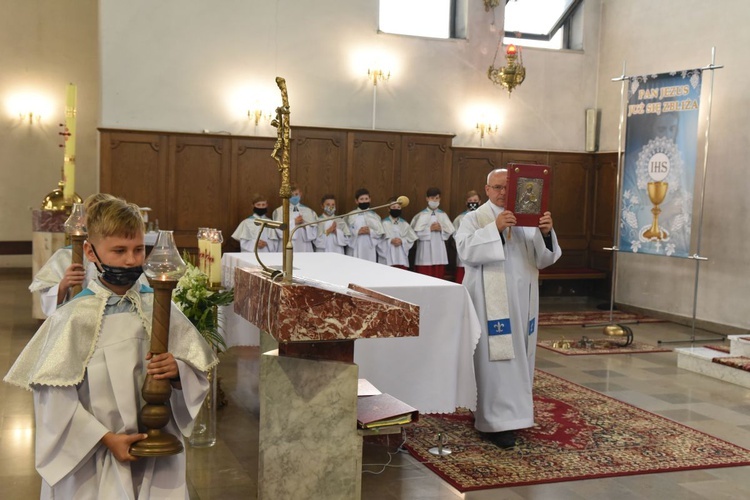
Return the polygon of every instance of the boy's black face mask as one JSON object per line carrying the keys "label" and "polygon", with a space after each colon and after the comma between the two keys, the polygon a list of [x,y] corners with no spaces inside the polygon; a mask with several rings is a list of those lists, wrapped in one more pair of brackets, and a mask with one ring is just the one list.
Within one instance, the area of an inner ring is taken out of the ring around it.
{"label": "boy's black face mask", "polygon": [[468,210],[471,211],[477,210],[479,206],[479,203],[477,202],[468,202],[467,205]]}
{"label": "boy's black face mask", "polygon": [[99,261],[96,265],[100,272],[100,278],[111,285],[118,286],[132,286],[140,277],[143,272],[142,266],[126,267],[122,267],[110,266],[103,263],[102,262],[93,244],[91,244],[92,250]]}

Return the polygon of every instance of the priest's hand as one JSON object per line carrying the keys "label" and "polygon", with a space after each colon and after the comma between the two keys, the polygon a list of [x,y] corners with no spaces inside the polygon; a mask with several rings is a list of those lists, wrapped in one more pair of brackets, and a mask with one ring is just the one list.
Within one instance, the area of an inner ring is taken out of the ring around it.
{"label": "priest's hand", "polygon": [[543,235],[547,236],[551,233],[553,226],[553,222],[551,212],[547,211],[542,216],[539,221],[539,228]]}
{"label": "priest's hand", "polygon": [[147,438],[147,434],[140,433],[132,434],[117,434],[109,432],[104,435],[100,441],[105,445],[119,462],[129,462],[136,461],[138,458],[130,454],[130,447],[137,442]]}
{"label": "priest's hand", "polygon": [[147,369],[147,373],[153,376],[154,379],[175,379],[179,377],[179,371],[177,363],[172,354],[168,352],[154,355],[150,352],[146,355],[146,360],[150,360]]}
{"label": "priest's hand", "polygon": [[498,231],[502,233],[507,227],[515,226],[517,222],[515,216],[511,211],[505,210],[498,215],[495,221],[496,226]]}

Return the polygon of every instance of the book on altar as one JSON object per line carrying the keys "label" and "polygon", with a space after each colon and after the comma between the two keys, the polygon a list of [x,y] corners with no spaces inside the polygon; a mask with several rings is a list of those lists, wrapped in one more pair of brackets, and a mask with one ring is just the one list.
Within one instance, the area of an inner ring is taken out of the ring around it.
{"label": "book on altar", "polygon": [[357,404],[357,413],[358,427],[364,429],[371,429],[394,425],[404,425],[418,420],[418,410],[386,393],[383,393],[375,395],[358,397]]}

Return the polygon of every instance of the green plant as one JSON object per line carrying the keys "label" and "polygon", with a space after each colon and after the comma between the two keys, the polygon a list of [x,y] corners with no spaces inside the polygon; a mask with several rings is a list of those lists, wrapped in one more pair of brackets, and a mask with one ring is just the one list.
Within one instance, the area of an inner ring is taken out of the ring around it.
{"label": "green plant", "polygon": [[220,352],[226,349],[226,344],[220,330],[217,307],[232,304],[234,297],[234,290],[213,290],[209,288],[208,276],[197,268],[192,262],[191,258],[186,254],[184,259],[187,265],[187,271],[179,281],[173,292],[172,299],[196,328],[204,337],[209,344]]}

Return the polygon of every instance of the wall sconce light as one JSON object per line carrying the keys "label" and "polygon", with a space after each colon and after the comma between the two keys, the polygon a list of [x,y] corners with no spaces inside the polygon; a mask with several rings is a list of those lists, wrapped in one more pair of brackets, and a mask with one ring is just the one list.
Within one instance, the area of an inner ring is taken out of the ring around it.
{"label": "wall sconce light", "polygon": [[368,77],[372,82],[374,86],[377,86],[379,80],[384,82],[390,78],[390,72],[382,69],[376,69],[368,68]]}
{"label": "wall sconce light", "polygon": [[261,109],[256,109],[252,110],[248,110],[247,115],[249,119],[254,121],[254,125],[257,127],[259,124],[261,119],[266,120],[270,120],[272,114],[263,112]]}
{"label": "wall sconce light", "polygon": [[483,146],[483,142],[485,135],[490,135],[496,133],[498,130],[498,125],[496,124],[486,123],[482,122],[478,122],[475,129],[479,132],[480,136],[480,146]]}
{"label": "wall sconce light", "polygon": [[39,123],[44,116],[50,116],[52,111],[52,106],[49,98],[41,94],[29,92],[24,92],[9,96],[6,102],[7,108],[11,116],[17,116],[21,123],[27,122],[30,126],[35,123]]}
{"label": "wall sconce light", "polygon": [[488,71],[488,77],[493,83],[498,84],[507,89],[510,97],[511,91],[525,80],[526,71],[523,65],[521,52],[520,48],[513,44],[509,45],[505,53],[506,63],[505,67],[496,67],[495,65],[500,46],[502,45],[502,41],[499,42],[493,62]]}

